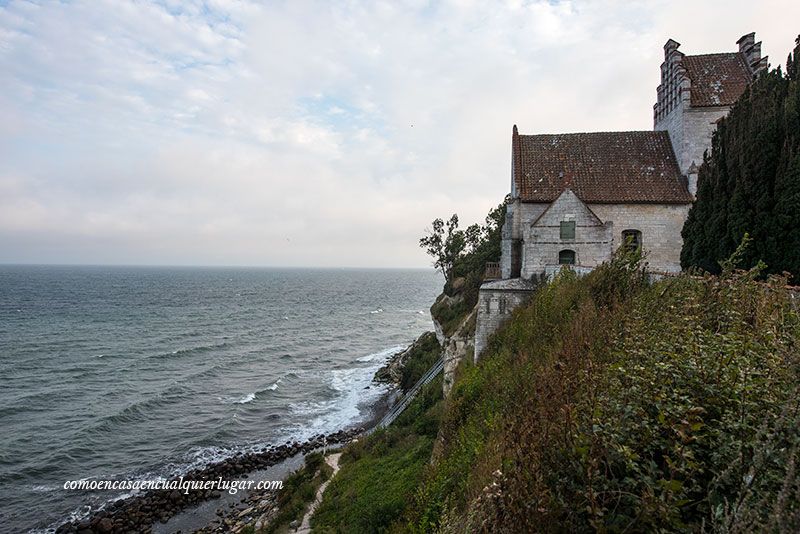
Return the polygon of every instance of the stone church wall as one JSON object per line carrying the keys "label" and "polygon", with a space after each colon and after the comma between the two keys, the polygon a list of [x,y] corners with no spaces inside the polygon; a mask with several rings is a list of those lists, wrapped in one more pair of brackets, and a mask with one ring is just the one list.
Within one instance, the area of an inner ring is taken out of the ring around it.
{"label": "stone church wall", "polygon": [[711,147],[711,139],[720,119],[728,114],[730,107],[699,108],[690,108],[684,115],[684,140],[682,161],[678,160],[682,174],[686,174],[693,161],[698,165],[702,165],[704,152]]}
{"label": "stone church wall", "polygon": [[[532,219],[525,223],[523,253],[522,277],[530,279],[539,276],[547,270],[547,266],[557,265],[559,261],[559,252],[566,249],[575,251],[577,265],[596,266],[609,258],[611,251],[611,225],[604,225],[575,194],[567,189],[538,220]],[[560,236],[560,222],[572,219],[576,224],[575,239],[562,240]],[[530,225],[535,221],[535,226]]]}
{"label": "stone church wall", "polygon": [[690,108],[688,98],[679,103],[671,113],[655,124],[655,131],[661,131],[666,130],[669,134],[682,176],[686,174],[693,161],[699,166],[703,161],[703,154],[705,150],[710,148],[712,135],[716,128],[717,121],[728,113],[731,107]]}
{"label": "stone church wall", "polygon": [[477,362],[481,353],[486,346],[489,336],[510,319],[512,311],[527,300],[532,293],[535,285],[522,280],[514,279],[487,283],[481,287],[478,300],[474,342],[474,360]]}
{"label": "stone church wall", "polygon": [[646,254],[650,270],[662,272],[680,272],[680,253],[682,246],[681,231],[691,205],[637,204],[591,204],[590,208],[601,220],[613,223],[611,250],[616,250],[622,243],[622,231],[632,229],[642,231],[642,245]]}
{"label": "stone church wall", "polygon": [[503,228],[501,247],[501,273],[503,278],[511,278],[511,270],[512,244],[514,239],[521,239],[524,235],[524,230],[530,223],[538,218],[547,208],[550,205],[546,203],[523,203],[518,200],[509,205],[506,221]]}

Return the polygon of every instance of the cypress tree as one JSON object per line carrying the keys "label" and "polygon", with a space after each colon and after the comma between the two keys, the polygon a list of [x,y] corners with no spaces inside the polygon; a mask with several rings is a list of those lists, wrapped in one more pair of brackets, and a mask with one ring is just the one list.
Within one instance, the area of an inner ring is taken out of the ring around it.
{"label": "cypress tree", "polygon": [[783,118],[784,142],[781,148],[781,155],[775,178],[775,201],[774,218],[772,222],[774,235],[780,236],[779,261],[775,264],[781,269],[793,273],[795,283],[800,281],[800,36],[798,36],[795,49],[787,61],[787,76],[789,81],[782,111]]}
{"label": "cypress tree", "polygon": [[752,236],[753,244],[743,259],[746,268],[762,260],[768,265],[768,272],[790,271],[800,283],[800,157],[800,92],[798,80],[800,41],[798,36],[798,45],[787,61],[787,75],[779,67],[763,74],[748,88],[725,119],[720,122],[712,140],[712,146],[700,169],[697,199],[690,211],[682,233],[684,240],[681,261],[683,267],[697,267],[712,272],[719,272],[719,262],[730,256],[746,232]]}

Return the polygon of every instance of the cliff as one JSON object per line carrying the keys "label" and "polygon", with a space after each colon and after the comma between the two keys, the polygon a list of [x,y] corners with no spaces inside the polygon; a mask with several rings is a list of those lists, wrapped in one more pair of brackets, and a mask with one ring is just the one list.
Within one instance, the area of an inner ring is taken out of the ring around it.
{"label": "cliff", "polygon": [[[443,293],[438,297],[431,309],[431,314],[435,327],[436,337],[442,349],[442,355],[444,359],[443,384],[443,393],[446,397],[452,388],[459,363],[466,358],[469,359],[473,358],[476,316],[476,304],[467,301],[463,293],[457,290],[454,297]],[[462,286],[458,283],[454,283],[456,289]]]}
{"label": "cliff", "polygon": [[[797,531],[800,526],[800,480],[794,467],[800,459],[800,355],[800,316],[780,277],[758,282],[758,272],[727,270],[720,277],[680,275],[652,283],[634,258],[618,256],[582,279],[567,271],[539,289],[491,339],[478,365],[464,357],[458,365],[450,396],[443,400],[439,383],[432,383],[395,425],[344,449],[342,470],[323,499],[316,528],[344,528],[349,532],[484,532],[628,530]],[[466,315],[441,330],[447,343],[456,341],[468,322]]]}

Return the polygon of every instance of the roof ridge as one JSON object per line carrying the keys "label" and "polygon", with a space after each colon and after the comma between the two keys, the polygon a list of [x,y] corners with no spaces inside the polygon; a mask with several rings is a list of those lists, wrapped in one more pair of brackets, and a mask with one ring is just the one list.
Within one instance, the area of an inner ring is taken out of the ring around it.
{"label": "roof ridge", "polygon": [[563,136],[572,135],[617,134],[660,134],[665,133],[659,130],[624,130],[618,131],[604,131],[582,132],[549,133],[525,134],[517,134],[521,137],[550,136],[558,135]]}
{"label": "roof ridge", "polygon": [[729,52],[719,52],[715,53],[697,54],[686,54],[682,57],[685,58],[710,57],[717,56],[726,56],[739,55],[742,53],[738,51],[733,51]]}

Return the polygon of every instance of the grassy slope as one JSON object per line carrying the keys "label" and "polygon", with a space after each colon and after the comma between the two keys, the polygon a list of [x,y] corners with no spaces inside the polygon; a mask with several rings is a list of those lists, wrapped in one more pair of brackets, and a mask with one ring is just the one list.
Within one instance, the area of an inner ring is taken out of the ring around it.
{"label": "grassy slope", "polygon": [[440,357],[440,348],[436,336],[433,332],[428,332],[419,337],[412,349],[401,371],[400,382],[400,386],[403,391],[409,391],[416,383]]}
{"label": "grassy slope", "polygon": [[[332,474],[332,468],[325,463],[323,455],[318,452],[309,454],[305,458],[305,462],[303,467],[292,474],[285,480],[281,491],[278,495],[277,507],[279,511],[266,527],[258,531],[261,534],[283,533],[289,531],[288,525],[293,521],[302,519],[308,506],[315,499],[317,490]],[[250,527],[244,532],[255,532],[254,528]]]}
{"label": "grassy slope", "polygon": [[712,529],[717,531],[796,530],[800,527],[800,479],[793,473],[800,456],[800,408],[798,404],[798,318],[781,291],[752,280],[752,275],[727,273],[727,279],[679,277],[649,285],[626,258],[618,258],[580,281],[567,273],[536,294],[528,307],[518,310],[509,325],[495,336],[479,367],[464,364],[442,421],[443,444],[406,514],[410,526],[419,531],[500,531],[683,530]]}
{"label": "grassy slope", "polygon": [[[378,431],[345,448],[340,461],[340,470],[327,489],[320,506],[312,517],[312,526],[315,532],[359,533],[406,530],[403,515],[417,488],[425,467],[429,462],[437,433],[443,405],[441,376],[424,387],[403,414],[387,429]],[[433,343],[425,343],[414,353],[404,369],[403,382],[415,383],[430,366],[425,363],[435,361],[440,350],[434,336]]]}
{"label": "grassy slope", "polygon": [[[617,258],[581,280],[566,272],[536,294],[493,339],[478,366],[465,361],[446,407],[439,399],[439,384],[431,386],[395,426],[347,449],[343,471],[332,483],[313,524],[320,532],[443,531],[449,532],[594,531],[800,531],[800,478],[796,473],[800,458],[800,366],[798,348],[800,325],[797,312],[787,302],[780,278],[765,284],[754,280],[754,273],[726,273],[722,278],[680,276],[649,285],[632,258]],[[433,446],[438,423],[440,440]]]}

